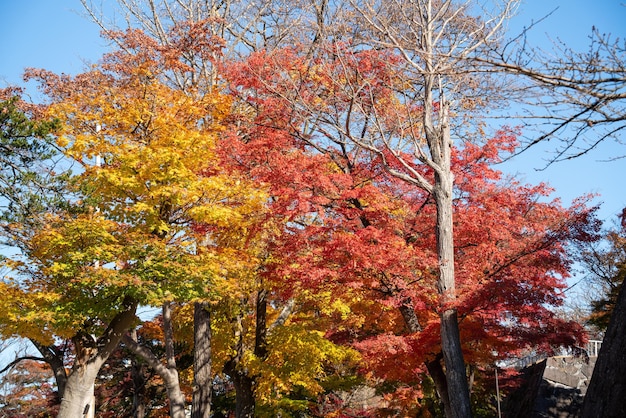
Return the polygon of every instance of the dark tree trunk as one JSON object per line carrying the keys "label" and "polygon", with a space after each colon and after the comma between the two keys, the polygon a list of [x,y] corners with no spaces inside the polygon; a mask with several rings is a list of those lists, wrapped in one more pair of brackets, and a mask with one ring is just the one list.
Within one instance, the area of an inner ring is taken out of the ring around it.
{"label": "dark tree trunk", "polygon": [[585,397],[581,415],[582,418],[593,418],[597,417],[610,418],[626,417],[626,286],[622,286],[607,329],[602,344],[587,392]]}
{"label": "dark tree trunk", "polygon": [[453,412],[452,413],[450,402],[447,383],[446,380],[446,376],[441,363],[443,357],[442,353],[438,353],[434,360],[426,362],[427,369],[434,383],[436,391],[441,403],[445,416],[448,417],[452,416]]}
{"label": "dark tree trunk", "polygon": [[235,357],[230,359],[224,366],[224,371],[231,378],[235,391],[235,403],[236,401],[235,414],[235,418],[253,418],[255,414],[255,400],[254,393],[255,379],[249,376],[246,370],[242,370],[240,362],[242,357],[238,355]]}
{"label": "dark tree trunk", "polygon": [[194,304],[194,381],[192,405],[192,418],[209,418],[211,411],[212,381],[211,344],[211,321],[209,308],[209,304],[205,302],[198,302]]}
{"label": "dark tree trunk", "polygon": [[[244,348],[243,341],[240,338],[237,349],[237,355],[231,358],[224,366],[224,371],[231,377],[236,393],[236,397],[235,418],[253,418],[255,414],[256,401],[255,396],[256,377],[249,374],[248,370],[242,366],[241,361],[243,356]],[[264,289],[257,291],[254,354],[259,358],[264,358],[267,354],[267,335],[268,331],[267,322],[267,291]],[[241,318],[239,320],[241,326]]]}
{"label": "dark tree trunk", "polygon": [[267,290],[263,289],[257,293],[256,316],[255,343],[255,347],[254,351],[256,356],[260,358],[265,358],[267,354]]}
{"label": "dark tree trunk", "polygon": [[460,418],[472,416],[469,398],[469,390],[460,341],[459,331],[456,310],[446,310],[441,317],[441,329],[442,347],[446,373],[445,372],[448,390],[448,394],[452,415],[445,415],[448,417],[456,417]]}
{"label": "dark tree trunk", "polygon": [[236,395],[235,418],[254,418],[255,414],[254,379],[250,377],[244,372],[235,372],[232,377],[234,386],[236,391]]}
{"label": "dark tree trunk", "polygon": [[[133,384],[133,408],[132,413],[133,418],[144,418],[146,414],[146,366],[144,362],[139,362],[137,356],[132,357],[131,377]],[[136,342],[138,341],[136,328],[129,333],[131,338]]]}
{"label": "dark tree trunk", "polygon": [[[441,362],[443,358],[443,354],[440,351],[435,358],[425,363],[429,374],[433,380],[437,394],[446,417],[451,417],[453,413],[451,407],[446,378]],[[399,308],[409,332],[414,333],[421,332],[422,328],[420,324],[413,305],[410,300],[406,300]]]}
{"label": "dark tree trunk", "polygon": [[146,383],[144,365],[138,362],[134,358],[131,370],[133,385],[133,408],[132,413],[133,418],[144,418],[146,415],[146,400],[145,385]]}
{"label": "dark tree trunk", "polygon": [[63,354],[55,345],[47,346],[36,341],[31,339],[31,343],[37,348],[46,362],[51,368],[53,372],[57,386],[58,395],[59,401],[63,398],[68,378],[64,363]]}

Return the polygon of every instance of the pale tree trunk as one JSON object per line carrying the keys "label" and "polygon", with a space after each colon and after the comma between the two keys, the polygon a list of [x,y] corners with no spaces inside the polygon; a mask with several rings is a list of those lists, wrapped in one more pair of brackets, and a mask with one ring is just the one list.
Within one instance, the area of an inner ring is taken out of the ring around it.
{"label": "pale tree trunk", "polygon": [[168,373],[168,378],[166,382],[166,386],[170,403],[170,418],[181,418],[185,417],[185,399],[180,387],[179,377],[175,357],[173,329],[171,313],[172,315],[171,303],[167,302],[163,304],[163,323],[165,343],[166,353],[166,362]]}
{"label": "pale tree trunk", "polygon": [[210,307],[208,303],[204,302],[196,302],[194,305],[194,381],[192,405],[192,418],[209,418],[211,413],[212,385],[211,340],[211,326]]}
{"label": "pale tree trunk", "polygon": [[[450,406],[448,410],[452,413],[451,417],[471,417],[471,407],[464,360],[462,351],[457,313],[454,303],[456,299],[454,242],[453,227],[453,190],[454,178],[451,167],[452,142],[449,123],[449,106],[442,91],[439,99],[439,112],[434,109],[435,99],[433,93],[436,81],[434,68],[430,60],[425,59],[427,74],[424,78],[424,127],[427,142],[433,163],[434,174],[433,193],[437,211],[436,235],[439,270],[437,285],[443,308],[440,318],[441,322],[440,328],[441,342]],[[432,32],[427,30],[425,36],[426,51],[432,51]],[[432,119],[437,114],[437,123]]]}
{"label": "pale tree trunk", "polygon": [[438,287],[445,308],[440,315],[441,322],[440,329],[442,352],[445,366],[447,386],[452,417],[471,417],[471,409],[465,364],[463,356],[456,308],[448,306],[455,302],[454,249],[452,234],[452,193],[451,180],[447,179],[440,191],[437,178],[435,184],[435,199],[437,203],[437,236],[439,271]]}
{"label": "pale tree trunk", "polygon": [[76,356],[72,370],[67,379],[61,404],[57,418],[79,418],[90,413],[95,413],[95,406],[93,400],[93,390],[99,370],[119,344],[123,336],[132,325],[135,320],[136,304],[130,304],[127,310],[119,313],[113,319],[101,337],[96,340],[91,336],[84,333],[77,334],[74,339],[76,351]]}
{"label": "pale tree trunk", "polygon": [[89,413],[94,411],[95,407],[93,403],[93,390],[96,378],[102,364],[95,361],[81,367],[80,371],[74,372],[70,374],[61,403],[61,406],[58,414],[58,418],[73,418],[87,416],[94,416]]}
{"label": "pale tree trunk", "polygon": [[162,378],[165,386],[170,406],[170,418],[185,418],[185,399],[180,387],[180,382],[175,360],[174,345],[170,303],[164,303],[162,307],[163,317],[163,324],[166,352],[166,363],[165,365],[147,348],[141,345],[128,335],[124,336],[124,345],[135,354],[145,360],[148,365]]}

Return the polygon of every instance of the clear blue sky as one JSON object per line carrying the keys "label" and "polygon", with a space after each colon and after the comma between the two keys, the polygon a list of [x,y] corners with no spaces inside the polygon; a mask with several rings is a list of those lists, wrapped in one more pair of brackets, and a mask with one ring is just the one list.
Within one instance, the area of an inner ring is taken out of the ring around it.
{"label": "clear blue sky", "polygon": [[[87,63],[97,61],[106,47],[106,42],[99,37],[99,28],[85,17],[79,0],[0,0],[0,87],[21,83],[21,75],[25,67],[36,67],[73,74],[81,71]],[[518,174],[521,179],[534,184],[543,181],[550,183],[566,205],[575,197],[588,193],[597,193],[601,195],[596,202],[603,202],[600,217],[609,221],[626,206],[626,195],[623,185],[626,180],[626,159],[608,162],[602,162],[617,156],[626,155],[626,147],[608,143],[591,154],[578,159],[553,165],[543,171],[535,171],[545,166],[546,155],[551,145],[524,154],[505,166],[506,170]],[[551,39],[559,39],[577,48],[585,48],[592,26],[621,37],[626,37],[626,6],[621,6],[622,0],[526,0],[517,16],[510,24],[511,29],[519,29],[557,9],[549,18],[534,29],[531,40],[535,44],[545,44]]]}
{"label": "clear blue sky", "polygon": [[[507,170],[529,183],[548,182],[555,190],[555,194],[562,198],[564,204],[568,204],[577,197],[589,193],[600,194],[594,202],[602,204],[599,215],[605,222],[611,223],[626,205],[626,158],[614,159],[618,157],[626,157],[626,135],[622,139],[623,145],[607,142],[589,154],[579,158],[554,164],[542,171],[537,170],[544,168],[550,157],[549,152],[554,149],[555,144],[547,143],[516,158],[512,163],[505,165]],[[530,34],[529,41],[534,45],[549,45],[552,40],[562,41],[573,48],[584,50],[589,46],[589,37],[594,26],[602,33],[610,33],[613,37],[626,38],[626,0],[525,0],[517,17],[513,19],[510,25],[512,30],[518,30],[555,10],[548,18],[537,25]]]}

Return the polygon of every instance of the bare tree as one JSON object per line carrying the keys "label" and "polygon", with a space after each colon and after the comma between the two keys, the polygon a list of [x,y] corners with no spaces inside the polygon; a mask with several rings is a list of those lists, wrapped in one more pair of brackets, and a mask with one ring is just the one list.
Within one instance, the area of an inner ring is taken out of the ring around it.
{"label": "bare tree", "polygon": [[[590,45],[584,53],[574,50],[563,43],[555,43],[552,50],[528,49],[518,47],[524,43],[526,32],[510,41],[495,60],[482,59],[492,70],[501,72],[503,77],[514,76],[518,82],[524,84],[525,99],[522,113],[508,114],[504,118],[513,118],[517,123],[522,122],[527,132],[527,140],[520,152],[544,141],[553,139],[558,141],[550,163],[579,157],[595,149],[604,142],[611,141],[623,144],[623,133],[626,128],[626,42],[602,33],[595,27],[590,36]],[[613,157],[620,158],[626,156],[625,152]]]}
{"label": "bare tree", "polygon": [[117,7],[112,10],[103,10],[100,5],[90,0],[80,0],[90,18],[99,25],[105,34],[129,28],[140,29],[150,36],[161,45],[170,45],[176,42],[178,36],[187,37],[190,42],[204,41],[194,37],[194,27],[201,26],[207,27],[214,38],[207,40],[221,47],[208,55],[195,48],[189,48],[184,57],[185,63],[189,65],[191,70],[171,73],[170,83],[185,92],[192,86],[204,85],[208,88],[214,88],[217,81],[215,64],[225,57],[232,57],[263,49],[270,50],[304,41],[311,42],[318,32],[319,14],[327,12],[324,6],[326,0],[315,1],[311,0],[262,0],[253,2],[245,0],[116,0]]}

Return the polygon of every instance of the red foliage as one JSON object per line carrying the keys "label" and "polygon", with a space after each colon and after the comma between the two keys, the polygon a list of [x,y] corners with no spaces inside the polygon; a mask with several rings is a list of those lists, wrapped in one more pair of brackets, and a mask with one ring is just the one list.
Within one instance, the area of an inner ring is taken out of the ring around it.
{"label": "red foliage", "polygon": [[[385,379],[418,382],[425,362],[439,351],[438,313],[441,308],[436,291],[435,209],[428,194],[388,175],[379,159],[324,131],[301,133],[315,111],[321,118],[345,112],[349,104],[334,74],[314,60],[306,62],[296,49],[254,54],[246,62],[233,64],[225,70],[234,96],[247,104],[251,113],[239,120],[236,131],[226,138],[222,157],[235,169],[245,171],[271,188],[271,216],[288,220],[283,231],[272,243],[278,256],[266,271],[267,280],[274,280],[286,297],[302,288],[331,290],[338,298],[359,295],[352,303],[354,318],[335,324],[328,337],[356,346],[363,353],[368,369]],[[504,177],[491,166],[499,161],[499,154],[515,149],[517,131],[504,128],[481,145],[469,142],[454,150],[456,278],[459,294],[457,305],[466,358],[469,362],[488,364],[528,347],[549,351],[556,346],[582,344],[583,332],[579,325],[557,318],[551,308],[562,303],[563,290],[571,262],[567,250],[568,243],[594,239],[595,224],[592,212],[582,200],[565,209],[558,200],[549,201],[550,190],[546,185],[528,186]],[[351,62],[341,61],[341,69],[348,75],[382,81],[370,85],[369,97],[384,99],[389,93],[384,87],[389,75],[390,56],[370,51],[350,54]],[[397,308],[412,305],[423,329],[417,334],[409,333]],[[309,104],[309,113],[300,111],[289,99],[295,94]],[[416,162],[414,168],[428,178],[432,174]],[[319,90],[335,88],[321,100]],[[387,162],[393,165],[393,156],[387,155]]]}
{"label": "red foliage", "polygon": [[54,380],[51,369],[44,362],[25,360],[19,363],[5,375],[3,381],[2,416],[7,418],[46,417],[54,416],[58,409],[59,399],[53,385]]}

